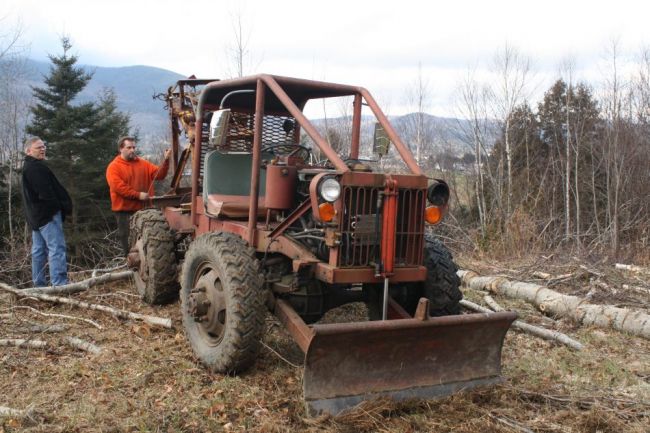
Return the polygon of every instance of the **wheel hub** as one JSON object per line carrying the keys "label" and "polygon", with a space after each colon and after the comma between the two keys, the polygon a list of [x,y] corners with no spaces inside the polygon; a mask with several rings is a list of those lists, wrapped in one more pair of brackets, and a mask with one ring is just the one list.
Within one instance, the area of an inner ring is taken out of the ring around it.
{"label": "wheel hub", "polygon": [[207,296],[205,288],[199,287],[192,290],[189,297],[188,302],[188,310],[193,317],[195,321],[200,322],[204,322],[208,320],[207,316],[211,303]]}
{"label": "wheel hub", "polygon": [[197,324],[207,340],[215,343],[221,339],[225,331],[226,315],[226,302],[222,285],[217,272],[208,265],[199,271],[200,276],[196,281],[195,286],[189,293],[187,305],[188,312]]}
{"label": "wheel hub", "polygon": [[128,262],[132,264],[131,268],[134,272],[134,278],[136,287],[140,295],[144,296],[146,292],[147,284],[149,278],[148,271],[146,253],[143,240],[139,237],[129,253],[128,258]]}

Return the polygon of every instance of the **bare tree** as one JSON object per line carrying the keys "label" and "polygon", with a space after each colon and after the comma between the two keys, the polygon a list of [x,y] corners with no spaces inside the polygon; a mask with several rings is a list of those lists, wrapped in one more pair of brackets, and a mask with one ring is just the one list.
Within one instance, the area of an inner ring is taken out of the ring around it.
{"label": "bare tree", "polygon": [[225,66],[226,70],[226,74],[230,77],[242,77],[251,73],[258,67],[260,62],[254,60],[251,49],[251,38],[254,30],[249,26],[245,15],[240,5],[236,11],[230,13],[230,22],[232,29],[232,38],[231,42],[227,44],[225,48],[227,61]]}
{"label": "bare tree", "polygon": [[622,95],[624,84],[621,79],[618,69],[619,55],[619,42],[612,39],[606,53],[609,70],[605,79],[603,90],[603,114],[609,125],[606,137],[606,150],[607,200],[607,207],[612,249],[617,256],[619,249],[619,237],[620,223],[619,216],[620,195],[625,176],[624,171],[626,167],[625,154],[620,147],[620,129],[622,125]]}
{"label": "bare tree", "polygon": [[509,218],[512,211],[512,152],[513,144],[511,140],[511,115],[516,107],[528,98],[527,89],[528,82],[531,71],[531,62],[529,58],[521,53],[515,48],[506,42],[502,50],[497,51],[493,63],[494,71],[498,77],[497,84],[492,87],[492,93],[494,97],[494,113],[496,118],[503,123],[503,131],[506,160],[506,214]]}
{"label": "bare tree", "polygon": [[0,20],[0,28],[6,29],[0,36],[0,165],[8,166],[8,173],[6,178],[9,245],[10,251],[13,255],[14,247],[13,205],[14,185],[18,182],[15,178],[15,173],[19,160],[22,129],[28,114],[27,102],[28,98],[19,85],[25,71],[24,58],[22,57],[27,50],[27,46],[22,41],[23,30],[21,22],[17,20],[14,25],[5,25],[9,18],[5,17]]}
{"label": "bare tree", "polygon": [[488,147],[490,143],[490,129],[488,109],[489,91],[486,87],[479,83],[473,70],[469,70],[457,92],[458,96],[457,108],[459,118],[465,121],[458,124],[462,135],[461,140],[465,142],[474,153],[474,168],[475,182],[474,182],[481,232],[485,234],[488,222],[488,211],[486,199],[486,177],[491,180],[492,178],[489,165],[485,163],[488,153]]}
{"label": "bare tree", "polygon": [[[416,109],[415,113],[408,123],[408,135],[411,136],[415,144],[415,158],[419,165],[423,161],[423,148],[432,146],[432,135],[426,123],[425,112],[427,108],[430,95],[429,85],[428,81],[423,75],[421,62],[418,63],[418,74],[412,86],[407,92],[408,104]],[[428,149],[430,154],[431,149]]]}
{"label": "bare tree", "polygon": [[[562,63],[561,67],[567,86],[567,90],[565,94],[565,125],[566,129],[565,150],[564,198],[565,240],[568,240],[571,236],[571,208],[570,204],[571,184],[571,160],[572,126],[571,121],[573,86],[573,79],[574,63],[571,58],[567,58]],[[579,200],[578,175],[578,168],[579,154],[576,147],[576,156],[574,173],[575,177],[576,228],[576,242],[579,242]]]}

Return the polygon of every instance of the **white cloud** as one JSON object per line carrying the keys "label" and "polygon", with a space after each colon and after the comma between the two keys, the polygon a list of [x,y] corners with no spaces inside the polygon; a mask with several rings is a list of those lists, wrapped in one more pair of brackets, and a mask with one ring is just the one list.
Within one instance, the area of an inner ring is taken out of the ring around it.
{"label": "white cloud", "polygon": [[619,37],[628,54],[644,44],[650,44],[650,26],[646,23],[650,6],[645,2],[622,0],[616,2],[549,0],[544,2],[459,0],[442,2],[409,0],[343,1],[250,0],[244,3],[216,0],[195,0],[191,2],[140,0],[51,0],[47,2],[32,0],[3,0],[0,16],[20,17],[25,25],[25,37],[32,47],[31,53],[36,59],[60,51],[59,36],[69,35],[81,62],[103,66],[119,66],[141,64],[165,68],[187,75],[218,77],[225,72],[226,46],[233,41],[232,17],[239,9],[245,26],[250,32],[250,48],[257,71],[363,85],[376,94],[385,94],[396,111],[402,102],[400,95],[416,79],[419,62],[432,88],[431,111],[442,115],[451,113],[450,93],[470,65],[487,66],[494,52],[508,42],[532,58],[541,75],[550,79],[557,75],[558,65],[569,54],[576,59],[576,66],[590,75],[610,39]]}

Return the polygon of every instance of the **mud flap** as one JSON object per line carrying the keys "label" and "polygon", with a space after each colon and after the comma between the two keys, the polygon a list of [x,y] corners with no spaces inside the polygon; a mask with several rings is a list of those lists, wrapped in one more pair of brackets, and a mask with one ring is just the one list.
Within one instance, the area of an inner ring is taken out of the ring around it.
{"label": "mud flap", "polygon": [[323,412],[337,414],[363,401],[385,396],[398,400],[441,397],[474,387],[499,382],[501,369],[501,351],[505,335],[517,313],[507,312],[472,314],[424,319],[406,319],[338,324],[311,325],[312,334],[305,352],[305,365],[303,382],[304,396],[309,414],[316,415]]}

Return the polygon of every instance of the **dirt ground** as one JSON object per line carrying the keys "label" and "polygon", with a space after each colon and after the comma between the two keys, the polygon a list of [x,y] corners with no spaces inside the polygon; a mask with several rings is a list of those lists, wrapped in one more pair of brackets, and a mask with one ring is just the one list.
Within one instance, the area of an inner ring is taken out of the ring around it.
{"label": "dirt ground", "polygon": [[[586,345],[581,352],[512,330],[508,333],[503,350],[503,384],[432,401],[417,401],[399,405],[386,401],[371,402],[340,417],[307,418],[302,400],[302,354],[273,317],[268,315],[262,349],[254,369],[238,377],[208,373],[195,359],[183,333],[178,302],[155,308],[141,303],[131,282],[119,282],[96,286],[72,297],[137,312],[172,318],[175,328],[170,330],[118,319],[104,313],[0,294],[0,338],[28,338],[48,341],[49,350],[0,347],[0,406],[29,411],[29,418],[0,417],[0,432],[196,432],[221,431],[272,432],[544,432],[562,433],[585,432],[650,432],[650,341],[611,330],[580,327],[565,320],[544,317],[527,303],[497,298],[503,307],[519,311],[521,320],[566,333]],[[607,303],[650,312],[650,294],[629,287],[650,288],[650,275],[615,270],[611,264],[596,267],[576,260],[539,260],[509,264],[461,261],[461,267],[487,275],[497,274],[524,281],[541,281],[532,277],[535,270],[551,274],[545,283],[563,293],[585,296],[595,303]],[[61,342],[66,335],[81,338],[102,347],[99,356],[73,349]],[[365,306],[356,303],[327,315],[331,317],[363,317]],[[67,326],[65,331],[52,333],[30,331],[34,324],[54,324]],[[46,317],[25,306],[43,313],[61,314],[94,320],[103,330],[83,321],[59,317]],[[482,303],[482,294],[465,289],[465,298]]]}

